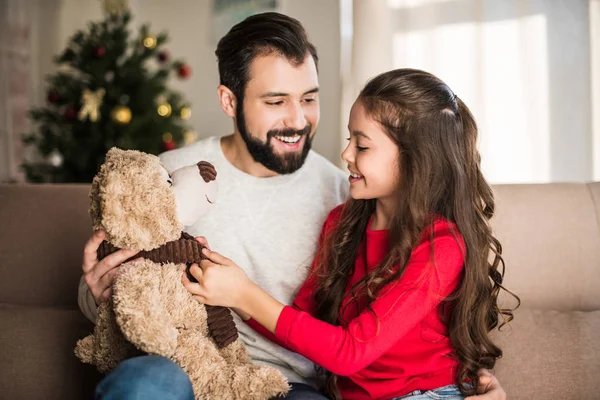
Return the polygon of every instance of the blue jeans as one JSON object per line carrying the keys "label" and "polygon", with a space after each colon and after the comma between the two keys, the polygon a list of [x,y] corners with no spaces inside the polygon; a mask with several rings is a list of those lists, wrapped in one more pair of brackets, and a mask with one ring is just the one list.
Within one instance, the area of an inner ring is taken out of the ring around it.
{"label": "blue jeans", "polygon": [[[95,400],[151,400],[155,399],[168,400],[194,400],[193,388],[187,374],[175,363],[166,358],[155,355],[146,355],[125,360],[120,364],[100,382],[96,389]],[[303,383],[295,383],[290,383],[291,389],[282,400],[328,400],[325,396],[310,386]]]}
{"label": "blue jeans", "polygon": [[429,390],[417,390],[410,393],[406,395],[392,399],[390,400],[459,400],[463,400],[464,398],[459,389],[457,385],[448,385],[440,388]]}
{"label": "blue jeans", "polygon": [[101,381],[96,389],[95,400],[150,400],[154,399],[169,400],[194,400],[192,385],[186,373],[175,363],[166,358],[155,355],[146,355],[129,359],[124,361]]}
{"label": "blue jeans", "polygon": [[286,396],[282,398],[277,398],[284,400],[328,400],[328,398],[324,395],[312,387],[304,383],[290,382],[291,389]]}

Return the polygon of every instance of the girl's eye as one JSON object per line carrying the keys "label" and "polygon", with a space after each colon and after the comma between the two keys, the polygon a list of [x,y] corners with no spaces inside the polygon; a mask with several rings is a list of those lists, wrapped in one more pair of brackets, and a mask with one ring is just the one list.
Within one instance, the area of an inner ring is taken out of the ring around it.
{"label": "girl's eye", "polygon": [[271,106],[277,106],[283,104],[283,101],[278,101],[274,102],[267,102],[265,103]]}
{"label": "girl's eye", "polygon": [[[360,152],[362,152],[368,149],[369,148],[363,147],[356,145],[355,148]],[[349,137],[347,137],[346,140],[349,141],[352,139]]]}

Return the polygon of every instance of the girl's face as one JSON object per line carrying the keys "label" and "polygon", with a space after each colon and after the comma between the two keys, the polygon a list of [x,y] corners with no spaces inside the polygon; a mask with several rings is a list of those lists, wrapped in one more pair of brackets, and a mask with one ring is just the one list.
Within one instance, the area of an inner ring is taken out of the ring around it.
{"label": "girl's face", "polygon": [[399,150],[397,146],[377,122],[368,117],[361,102],[357,100],[351,109],[348,129],[350,134],[348,145],[342,154],[342,159],[347,163],[350,174],[350,194],[353,199],[373,199],[384,200],[393,197],[398,190],[399,172]]}

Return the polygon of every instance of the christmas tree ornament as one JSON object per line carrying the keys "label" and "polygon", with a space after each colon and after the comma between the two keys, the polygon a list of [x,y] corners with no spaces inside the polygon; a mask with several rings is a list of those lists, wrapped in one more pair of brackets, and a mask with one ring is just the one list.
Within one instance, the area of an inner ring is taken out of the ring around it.
{"label": "christmas tree ornament", "polygon": [[142,42],[145,47],[149,49],[153,49],[156,47],[157,41],[156,36],[149,34],[144,37],[143,42]]}
{"label": "christmas tree ornament", "polygon": [[102,104],[103,98],[105,93],[105,89],[101,88],[93,92],[88,89],[84,89],[81,99],[83,105],[79,112],[78,117],[83,122],[88,116],[91,122],[96,122],[100,118],[99,109]]}
{"label": "christmas tree ornament", "polygon": [[161,103],[158,107],[157,111],[160,116],[167,118],[171,115],[172,110],[171,105],[167,102]]}
{"label": "christmas tree ornament", "polygon": [[184,132],[184,142],[186,145],[189,144],[196,142],[198,138],[197,132],[196,132],[193,130],[188,130]]}
{"label": "christmas tree ornament", "polygon": [[107,72],[106,72],[104,77],[106,82],[110,83],[111,82],[113,81],[115,75],[114,71],[109,71]]}
{"label": "christmas tree ornament", "polygon": [[104,9],[108,14],[115,15],[120,15],[124,13],[128,10],[128,0],[102,0]]}
{"label": "christmas tree ornament", "polygon": [[190,66],[187,64],[182,64],[178,67],[177,72],[178,76],[183,79],[184,79],[188,78],[191,74],[192,71]]}
{"label": "christmas tree ornament", "polygon": [[60,100],[60,97],[57,92],[53,91],[49,91],[47,96],[48,102],[55,104],[56,103]]}
{"label": "christmas tree ornament", "polygon": [[57,149],[55,149],[48,155],[47,159],[47,163],[57,168],[61,166],[63,163],[63,157]]}
{"label": "christmas tree ornament", "polygon": [[65,119],[69,121],[73,121],[76,119],[77,115],[77,110],[74,106],[70,106],[68,107],[67,107],[64,113],[64,115]]}
{"label": "christmas tree ornament", "polygon": [[189,120],[191,116],[192,113],[191,108],[186,106],[186,107],[181,108],[180,113],[181,118],[184,120]]}
{"label": "christmas tree ornament", "polygon": [[106,51],[107,50],[103,47],[100,46],[93,49],[93,56],[96,58],[102,58],[104,55]]}
{"label": "christmas tree ornament", "polygon": [[169,54],[166,50],[162,50],[164,51],[159,52],[158,56],[158,60],[163,63],[168,61],[169,59]]}
{"label": "christmas tree ornament", "polygon": [[167,142],[163,143],[163,147],[165,151],[169,151],[177,148],[177,146],[175,142],[173,141],[169,141],[171,142]]}
{"label": "christmas tree ornament", "polygon": [[176,148],[177,146],[175,142],[174,143],[173,138],[171,133],[168,132],[163,134],[162,138],[163,144],[163,148],[168,151],[168,150],[172,150]]}
{"label": "christmas tree ornament", "polygon": [[130,108],[124,105],[115,106],[111,112],[111,119],[115,122],[124,125],[129,124],[132,118],[132,114]]}

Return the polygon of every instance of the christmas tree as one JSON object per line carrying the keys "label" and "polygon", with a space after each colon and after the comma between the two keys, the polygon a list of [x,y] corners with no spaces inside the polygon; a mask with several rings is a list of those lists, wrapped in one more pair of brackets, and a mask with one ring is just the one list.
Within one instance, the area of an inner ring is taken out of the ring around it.
{"label": "christmas tree", "polygon": [[192,111],[180,94],[167,88],[168,77],[173,73],[182,79],[189,77],[192,69],[181,60],[171,60],[168,52],[163,47],[167,40],[166,33],[152,35],[147,24],[140,27],[138,37],[131,39],[128,27],[131,17],[124,0],[105,0],[106,18],[98,22],[90,22],[87,29],[75,33],[70,39],[67,48],[53,60],[59,67],[57,72],[47,77],[49,85],[46,106],[31,110],[30,114],[35,132],[23,135],[23,142],[28,146],[34,146],[37,160],[24,162],[22,166],[30,182],[91,182],[107,152],[113,146],[125,149],[135,149],[153,154],[174,148],[180,143],[194,141],[195,134],[184,126]]}

